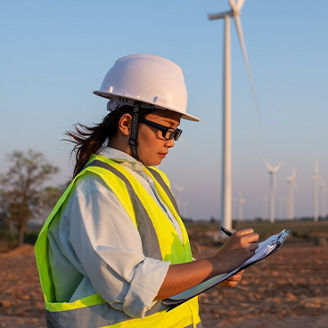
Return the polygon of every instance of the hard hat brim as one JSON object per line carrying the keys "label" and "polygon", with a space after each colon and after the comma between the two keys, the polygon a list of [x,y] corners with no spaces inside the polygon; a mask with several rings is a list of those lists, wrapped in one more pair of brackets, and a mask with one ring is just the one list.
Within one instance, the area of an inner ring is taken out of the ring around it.
{"label": "hard hat brim", "polygon": [[[172,108],[168,107],[162,107],[157,105],[151,104],[149,104],[161,110],[169,110],[178,113],[182,115],[181,118],[184,119],[197,122],[201,120],[197,117],[193,115],[185,113],[182,113]],[[121,96],[123,95],[112,93],[107,93],[100,90],[97,90],[93,91],[93,93],[98,96],[100,96],[104,98],[109,99],[113,96],[123,97]],[[136,98],[128,97],[127,98],[142,102],[144,102],[141,100]]]}

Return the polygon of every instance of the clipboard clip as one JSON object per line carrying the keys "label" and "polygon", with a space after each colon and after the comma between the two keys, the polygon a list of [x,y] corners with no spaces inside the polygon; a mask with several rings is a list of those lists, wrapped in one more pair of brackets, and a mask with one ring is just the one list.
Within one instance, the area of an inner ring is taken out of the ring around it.
{"label": "clipboard clip", "polygon": [[281,231],[277,237],[277,238],[275,242],[276,247],[279,248],[284,242],[288,236],[290,232],[290,230],[287,230],[283,229],[285,230]]}

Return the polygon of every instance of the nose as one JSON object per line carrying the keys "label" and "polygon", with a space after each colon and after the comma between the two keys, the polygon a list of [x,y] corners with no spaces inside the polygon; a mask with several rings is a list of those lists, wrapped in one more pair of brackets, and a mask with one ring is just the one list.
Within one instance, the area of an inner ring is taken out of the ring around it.
{"label": "nose", "polygon": [[172,139],[168,140],[166,140],[165,145],[167,148],[171,148],[174,147],[175,143],[175,141],[173,137]]}

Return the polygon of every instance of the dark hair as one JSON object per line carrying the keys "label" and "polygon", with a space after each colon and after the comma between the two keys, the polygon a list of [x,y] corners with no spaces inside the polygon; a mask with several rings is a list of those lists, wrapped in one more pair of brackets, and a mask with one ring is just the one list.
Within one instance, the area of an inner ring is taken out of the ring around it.
{"label": "dark hair", "polygon": [[[133,111],[133,108],[129,106],[124,106],[119,109],[113,111],[106,116],[101,123],[96,124],[93,126],[89,126],[79,123],[75,125],[75,131],[68,131],[64,133],[72,139],[63,139],[75,144],[71,154],[75,153],[75,157],[76,161],[73,173],[74,178],[84,167],[92,154],[97,153],[102,146],[107,142],[107,146],[110,141],[116,134],[118,130],[118,124],[121,116],[127,113],[132,115]],[[154,110],[148,110],[140,109],[139,119],[141,119]]]}

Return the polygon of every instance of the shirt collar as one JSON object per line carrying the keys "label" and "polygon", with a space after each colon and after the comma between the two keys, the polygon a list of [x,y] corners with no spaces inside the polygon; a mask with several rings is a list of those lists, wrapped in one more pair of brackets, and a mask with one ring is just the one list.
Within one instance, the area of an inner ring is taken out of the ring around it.
{"label": "shirt collar", "polygon": [[103,147],[99,152],[98,154],[102,156],[106,157],[124,165],[133,167],[135,170],[139,171],[143,171],[143,167],[144,167],[142,163],[126,153],[115,148],[107,147]]}

